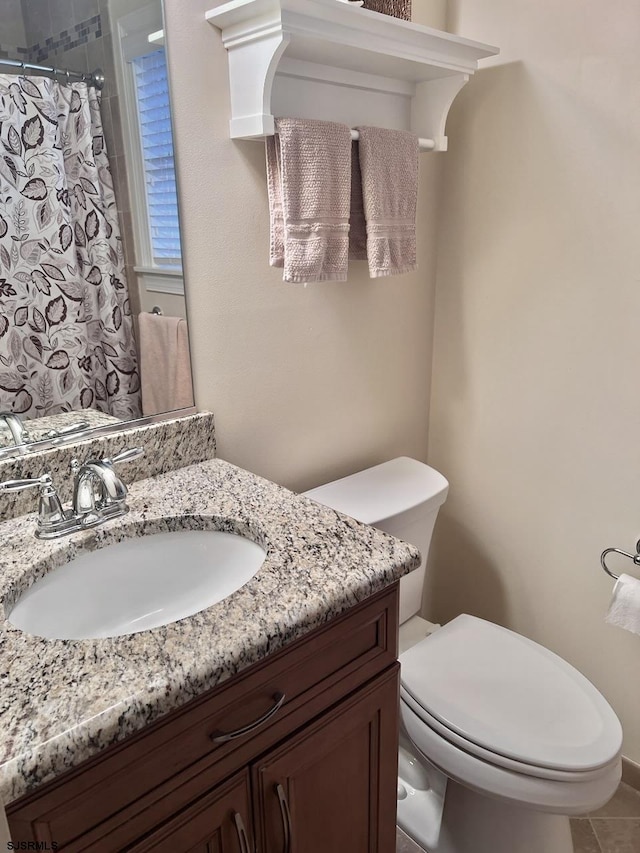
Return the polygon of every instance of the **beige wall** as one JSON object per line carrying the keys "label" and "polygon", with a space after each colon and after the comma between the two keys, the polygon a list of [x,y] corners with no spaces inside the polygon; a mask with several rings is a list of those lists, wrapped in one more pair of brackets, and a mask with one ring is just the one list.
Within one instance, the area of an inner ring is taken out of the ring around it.
{"label": "beige wall", "polygon": [[[450,496],[437,525],[429,613],[443,620],[465,610],[508,625],[549,646],[581,669],[604,692],[621,717],[625,731],[625,755],[640,762],[640,638],[605,625],[603,619],[613,584],[599,568],[599,554],[608,545],[632,550],[640,531],[640,238],[640,8],[635,0],[604,4],[580,1],[451,0],[449,26],[455,32],[502,47],[498,64],[474,78],[455,103],[450,117],[437,288],[436,331],[429,458],[451,481]],[[619,570],[633,571],[629,560]]]}
{"label": "beige wall", "polygon": [[[166,0],[169,63],[176,118],[176,143],[182,207],[189,324],[195,367],[195,387],[197,407],[215,412],[219,456],[291,487],[303,488],[399,454],[426,456],[435,266],[434,219],[442,154],[421,157],[419,208],[419,272],[391,279],[369,280],[363,261],[352,266],[348,283],[283,284],[280,272],[268,266],[268,217],[263,144],[228,139],[229,106],[227,61],[218,31],[204,22],[204,11],[216,4],[209,0]],[[444,4],[417,0],[415,19],[437,24]]]}

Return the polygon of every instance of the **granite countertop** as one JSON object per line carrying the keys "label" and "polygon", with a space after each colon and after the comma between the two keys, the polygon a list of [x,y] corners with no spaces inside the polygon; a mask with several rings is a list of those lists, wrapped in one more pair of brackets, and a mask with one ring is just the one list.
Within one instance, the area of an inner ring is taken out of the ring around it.
{"label": "granite countertop", "polygon": [[[24,427],[28,435],[27,442],[32,443],[45,440],[48,436],[49,431],[58,431],[79,423],[87,424],[83,429],[88,429],[120,423],[121,419],[94,409],[85,409],[78,411],[66,412],[23,421]],[[8,427],[0,425],[0,448],[7,450],[15,447],[14,440]]]}
{"label": "granite countertop", "polygon": [[[221,460],[211,460],[133,484],[129,491],[130,514],[93,529],[48,542],[34,539],[35,513],[0,523],[2,549],[0,560],[0,800],[8,803],[127,736],[348,609],[418,566],[420,557],[416,548]],[[16,630],[6,618],[20,593],[38,578],[87,549],[92,550],[128,537],[178,529],[216,529],[238,532],[256,541],[268,552],[264,564],[247,584],[223,601],[195,615],[163,627],[121,637],[91,640],[46,640]]]}

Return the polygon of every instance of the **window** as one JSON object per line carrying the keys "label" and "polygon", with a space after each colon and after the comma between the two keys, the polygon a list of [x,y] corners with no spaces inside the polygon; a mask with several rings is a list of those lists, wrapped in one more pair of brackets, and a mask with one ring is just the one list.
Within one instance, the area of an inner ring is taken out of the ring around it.
{"label": "window", "polygon": [[163,47],[133,60],[141,154],[145,178],[147,225],[149,232],[152,266],[181,266],[181,254],[176,184],[166,59]]}
{"label": "window", "polygon": [[127,182],[129,189],[135,250],[134,268],[142,294],[148,292],[182,295],[184,291],[170,105],[169,86],[160,0],[108,0],[114,38],[114,54],[121,104]]}

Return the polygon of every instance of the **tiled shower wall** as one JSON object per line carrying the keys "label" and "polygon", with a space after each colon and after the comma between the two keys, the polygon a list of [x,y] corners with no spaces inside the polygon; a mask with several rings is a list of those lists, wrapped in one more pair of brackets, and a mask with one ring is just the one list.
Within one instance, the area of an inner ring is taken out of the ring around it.
{"label": "tiled shower wall", "polygon": [[[0,50],[2,57],[41,63],[94,39],[101,37],[100,26],[100,16],[97,12],[97,2],[81,0],[69,0],[65,3],[49,3],[36,0],[6,0],[3,9],[3,18],[7,17],[7,23],[3,22]],[[95,6],[95,12],[91,13],[91,6]]]}
{"label": "tiled shower wall", "polygon": [[29,59],[22,9],[20,0],[4,0],[2,8],[2,25],[0,29],[0,57],[22,60]]}
{"label": "tiled shower wall", "polygon": [[[105,75],[101,111],[107,148],[114,182],[129,284],[132,312],[137,316],[140,300],[134,270],[134,250],[131,208],[125,170],[124,147],[119,96],[116,87],[113,46],[107,0],[0,0],[0,57],[54,66],[59,68],[88,73],[100,67]],[[8,70],[0,66],[0,71]]]}

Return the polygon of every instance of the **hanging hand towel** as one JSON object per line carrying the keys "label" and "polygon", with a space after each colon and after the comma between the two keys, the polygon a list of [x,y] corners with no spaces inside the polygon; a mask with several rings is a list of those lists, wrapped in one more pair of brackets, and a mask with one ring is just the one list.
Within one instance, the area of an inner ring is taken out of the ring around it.
{"label": "hanging hand towel", "polygon": [[615,584],[608,612],[605,621],[610,624],[640,635],[640,580],[626,574],[621,574]]}
{"label": "hanging hand towel", "polygon": [[322,121],[290,118],[276,120],[276,136],[266,138],[268,188],[271,226],[270,247],[270,264],[284,267],[283,279],[289,282],[344,281],[347,277],[350,191],[351,175],[350,171],[351,139],[349,128],[345,125]]}
{"label": "hanging hand towel", "polygon": [[191,373],[187,324],[182,318],[154,315],[142,311],[138,316],[139,334],[141,387],[143,416],[147,416],[193,406],[194,402]]}
{"label": "hanging hand towel", "polygon": [[362,176],[362,189],[367,239],[367,256],[371,278],[407,273],[416,269],[416,217],[418,174],[418,138],[414,133],[371,127],[359,127],[359,157]]}
{"label": "hanging hand towel", "polygon": [[362,178],[359,155],[359,146],[357,141],[353,141],[351,157],[351,192],[350,215],[349,246],[349,258],[356,260],[367,260],[367,244],[366,225],[363,202]]}

